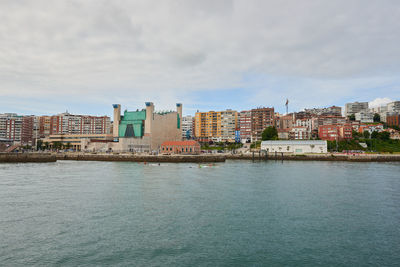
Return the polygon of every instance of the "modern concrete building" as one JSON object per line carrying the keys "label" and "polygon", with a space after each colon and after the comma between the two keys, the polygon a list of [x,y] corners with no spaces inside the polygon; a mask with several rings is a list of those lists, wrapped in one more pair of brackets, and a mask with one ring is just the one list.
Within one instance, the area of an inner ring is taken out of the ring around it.
{"label": "modern concrete building", "polygon": [[367,111],[368,109],[368,102],[355,102],[353,103],[346,103],[345,106],[345,116],[347,117],[351,115],[355,114],[362,111]]}
{"label": "modern concrete building", "polygon": [[317,153],[319,154],[323,153],[327,153],[327,141],[319,140],[273,140],[269,141],[261,141],[261,150],[268,151],[268,153],[273,153],[278,152],[276,153],[293,154]]}
{"label": "modern concrete building", "polygon": [[133,111],[124,111],[123,115],[120,114],[122,107],[118,104],[113,105],[114,110],[113,133],[113,142],[91,142],[85,145],[85,149],[89,151],[102,151],[125,152],[148,152],[159,151],[162,143],[166,141],[182,141],[182,135],[181,125],[182,117],[182,104],[176,104],[176,111],[156,112],[152,102],[145,102],[145,109]]}
{"label": "modern concrete building", "polygon": [[88,144],[93,143],[100,141],[107,142],[112,142],[112,134],[54,134],[42,139],[43,144],[49,144],[49,148],[53,148],[55,143],[57,142],[69,147],[71,149],[76,150],[74,151],[88,150]]}

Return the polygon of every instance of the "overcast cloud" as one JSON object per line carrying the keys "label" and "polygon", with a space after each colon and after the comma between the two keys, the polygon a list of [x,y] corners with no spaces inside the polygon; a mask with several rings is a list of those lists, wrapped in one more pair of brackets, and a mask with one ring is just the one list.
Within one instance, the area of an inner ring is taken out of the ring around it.
{"label": "overcast cloud", "polygon": [[0,112],[12,112],[41,114],[56,113],[69,109],[74,113],[111,114],[111,103],[119,103],[131,109],[142,108],[144,101],[153,101],[158,109],[173,109],[176,102],[183,102],[186,115],[198,109],[203,110],[226,108],[247,109],[257,106],[275,106],[278,111],[283,111],[284,100],[289,97],[291,109],[296,110],[308,107],[341,105],[349,101],[371,101],[377,98],[400,99],[400,22],[400,1],[388,1],[339,1],[306,0],[302,1],[210,1],[190,1],[186,0],[164,1],[120,1],[84,0],[30,1],[2,0],[0,6]]}

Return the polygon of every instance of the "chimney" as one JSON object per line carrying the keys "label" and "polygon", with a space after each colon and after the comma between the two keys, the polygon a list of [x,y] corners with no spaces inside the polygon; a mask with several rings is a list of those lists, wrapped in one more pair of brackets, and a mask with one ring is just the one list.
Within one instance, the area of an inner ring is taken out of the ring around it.
{"label": "chimney", "polygon": [[119,126],[121,118],[121,105],[119,104],[113,104],[114,111],[113,118],[113,136],[114,138],[118,138],[119,136]]}
{"label": "chimney", "polygon": [[154,109],[154,104],[151,102],[147,102],[145,103],[146,107],[146,113],[145,128],[144,135],[146,136],[151,135],[152,129],[152,125]]}

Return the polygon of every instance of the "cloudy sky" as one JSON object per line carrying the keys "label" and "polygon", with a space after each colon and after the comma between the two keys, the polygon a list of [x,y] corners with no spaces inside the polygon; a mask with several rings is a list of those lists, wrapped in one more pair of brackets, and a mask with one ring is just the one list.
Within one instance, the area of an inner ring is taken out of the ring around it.
{"label": "cloudy sky", "polygon": [[120,103],[123,108],[134,109],[144,107],[144,101],[153,101],[157,110],[174,109],[177,102],[183,102],[185,114],[192,114],[196,111],[219,110],[227,108],[242,110],[260,106],[274,106],[277,111],[284,112],[286,98],[290,100],[289,110],[344,104],[353,101],[372,101],[376,105],[400,98],[400,0],[334,0],[274,1],[264,0],[222,1],[214,0],[129,1],[75,0],[0,0],[0,112],[14,112],[24,114],[50,114],[64,112],[100,115],[112,115],[112,103]]}

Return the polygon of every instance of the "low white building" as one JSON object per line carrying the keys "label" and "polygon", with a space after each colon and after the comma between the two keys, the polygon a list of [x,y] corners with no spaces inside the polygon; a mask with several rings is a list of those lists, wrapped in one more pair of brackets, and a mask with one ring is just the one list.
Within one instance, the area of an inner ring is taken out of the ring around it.
{"label": "low white building", "polygon": [[274,152],[283,153],[297,154],[314,153],[327,153],[327,141],[323,140],[271,140],[267,141],[261,141],[261,150],[267,151],[270,153],[276,153]]}

